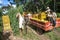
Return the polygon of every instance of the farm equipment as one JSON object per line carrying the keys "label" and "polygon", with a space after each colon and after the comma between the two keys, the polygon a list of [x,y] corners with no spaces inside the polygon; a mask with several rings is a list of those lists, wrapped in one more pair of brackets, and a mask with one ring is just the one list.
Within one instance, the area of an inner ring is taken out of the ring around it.
{"label": "farm equipment", "polygon": [[5,33],[12,32],[10,24],[10,20],[8,15],[4,15],[2,16],[3,26],[3,33]]}
{"label": "farm equipment", "polygon": [[[39,14],[33,14],[31,18],[30,19],[30,24],[31,24],[39,28],[44,30],[45,31],[49,31],[53,29],[54,27],[50,24],[53,24],[48,20],[47,19],[47,14],[44,12],[43,12]],[[56,27],[59,27],[60,25],[60,18],[56,18]]]}

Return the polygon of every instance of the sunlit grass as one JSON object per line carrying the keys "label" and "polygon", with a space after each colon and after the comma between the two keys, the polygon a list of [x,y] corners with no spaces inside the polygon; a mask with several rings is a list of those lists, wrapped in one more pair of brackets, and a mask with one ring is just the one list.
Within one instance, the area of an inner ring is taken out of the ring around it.
{"label": "sunlit grass", "polygon": [[48,36],[50,40],[60,40],[60,37],[54,32],[53,31],[46,33],[47,34],[44,34]]}
{"label": "sunlit grass", "polygon": [[34,33],[33,32],[31,29],[28,29],[27,34],[23,35],[23,38],[26,40],[40,40],[39,36]]}

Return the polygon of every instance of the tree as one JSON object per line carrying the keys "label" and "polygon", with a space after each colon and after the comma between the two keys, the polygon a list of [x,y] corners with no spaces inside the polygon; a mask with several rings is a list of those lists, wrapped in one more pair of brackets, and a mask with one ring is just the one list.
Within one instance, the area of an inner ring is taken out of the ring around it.
{"label": "tree", "polygon": [[32,0],[34,1],[30,1],[28,4],[27,2],[25,6],[28,11],[32,11],[32,12],[36,11],[37,13],[37,10],[45,10],[48,5],[49,7],[49,5],[52,0]]}
{"label": "tree", "polygon": [[2,9],[0,9],[0,16],[2,16]]}
{"label": "tree", "polygon": [[23,1],[21,0],[13,0],[17,5],[18,8],[20,1]]}
{"label": "tree", "polygon": [[24,9],[28,11],[37,12],[39,11],[37,10],[45,10],[48,5],[49,7],[49,5],[52,0],[14,0],[14,2],[16,2],[18,8],[20,2],[23,2],[21,1],[25,2],[24,5]]}

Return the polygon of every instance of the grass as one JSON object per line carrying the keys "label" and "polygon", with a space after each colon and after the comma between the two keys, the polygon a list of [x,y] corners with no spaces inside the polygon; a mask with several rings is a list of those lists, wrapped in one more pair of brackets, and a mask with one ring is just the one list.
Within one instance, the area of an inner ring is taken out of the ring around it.
{"label": "grass", "polygon": [[60,28],[56,28],[58,32],[60,32]]}
{"label": "grass", "polygon": [[60,40],[60,36],[58,36],[55,32],[51,31],[51,32],[44,34],[48,36],[50,40]]}
{"label": "grass", "polygon": [[34,33],[33,32],[31,29],[28,29],[27,34],[23,35],[23,39],[28,40],[40,40],[39,36],[38,36]]}

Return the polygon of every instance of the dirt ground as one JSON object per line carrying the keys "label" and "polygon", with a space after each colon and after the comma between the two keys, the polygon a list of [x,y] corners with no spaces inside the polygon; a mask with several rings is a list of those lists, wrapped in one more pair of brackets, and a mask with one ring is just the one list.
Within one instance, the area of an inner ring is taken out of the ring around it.
{"label": "dirt ground", "polygon": [[[27,29],[30,33],[31,30],[35,35],[38,35],[36,36],[40,39],[37,40],[51,40],[47,35],[43,34],[38,34],[35,30],[28,26]],[[12,35],[8,35],[10,36],[6,38],[3,40],[7,39],[5,40],[26,40],[26,39],[23,38],[23,35],[18,36],[18,37],[13,35],[13,33],[10,34]],[[53,31],[56,35],[57,34],[58,37],[60,33],[58,31],[54,31],[53,29],[52,33]],[[27,36],[27,40],[32,40],[36,40],[35,39],[31,39],[28,37]],[[21,32],[20,34],[22,34]],[[6,37],[6,36],[5,35],[5,37]],[[9,38],[10,39],[8,39],[8,38]]]}

